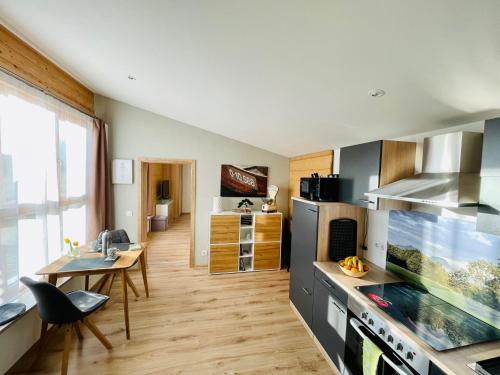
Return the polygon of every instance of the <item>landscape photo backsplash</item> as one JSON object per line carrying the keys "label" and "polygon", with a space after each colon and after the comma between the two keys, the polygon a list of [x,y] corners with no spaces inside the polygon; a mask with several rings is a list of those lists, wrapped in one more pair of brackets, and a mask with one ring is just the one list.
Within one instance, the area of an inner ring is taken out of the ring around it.
{"label": "landscape photo backsplash", "polygon": [[407,280],[423,287],[436,296],[478,318],[500,329],[500,237],[475,231],[475,222],[444,217],[415,211],[390,211],[387,253],[387,269]]}

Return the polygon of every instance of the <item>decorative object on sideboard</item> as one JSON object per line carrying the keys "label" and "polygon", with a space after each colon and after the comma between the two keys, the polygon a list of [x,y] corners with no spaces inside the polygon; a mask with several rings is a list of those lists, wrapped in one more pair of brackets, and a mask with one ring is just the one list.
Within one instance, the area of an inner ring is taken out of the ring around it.
{"label": "decorative object on sideboard", "polygon": [[245,198],[238,203],[238,207],[232,211],[236,212],[242,212],[244,213],[251,212],[251,210],[250,206],[253,206],[253,202],[246,198]]}
{"label": "decorative object on sideboard", "polygon": [[213,207],[212,211],[215,213],[219,213],[223,211],[223,201],[222,197],[213,197]]}
{"label": "decorative object on sideboard", "polygon": [[277,212],[276,199],[279,189],[276,185],[272,185],[268,186],[268,197],[266,198],[261,198],[265,205],[262,205],[262,212],[268,213],[272,213]]}
{"label": "decorative object on sideboard", "polygon": [[123,159],[113,159],[112,164],[112,184],[133,184],[133,160]]}

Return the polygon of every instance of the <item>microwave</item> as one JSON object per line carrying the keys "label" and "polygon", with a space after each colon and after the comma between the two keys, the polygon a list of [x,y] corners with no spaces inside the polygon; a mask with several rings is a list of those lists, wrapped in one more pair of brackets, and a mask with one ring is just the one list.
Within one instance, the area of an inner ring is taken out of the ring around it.
{"label": "microwave", "polygon": [[310,200],[315,201],[339,202],[339,184],[340,180],[337,175],[333,175],[333,177],[305,177],[300,179],[300,197]]}

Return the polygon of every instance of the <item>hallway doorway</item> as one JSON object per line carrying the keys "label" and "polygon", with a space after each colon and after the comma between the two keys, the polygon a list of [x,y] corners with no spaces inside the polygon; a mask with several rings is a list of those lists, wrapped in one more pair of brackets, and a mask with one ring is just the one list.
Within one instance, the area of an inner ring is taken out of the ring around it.
{"label": "hallway doorway", "polygon": [[[190,248],[189,254],[170,254],[165,257],[169,259],[170,255],[178,261],[185,259],[191,268],[195,266],[195,237],[194,233],[195,219],[196,164],[194,160],[144,158],[139,160],[140,177],[139,196],[139,231],[138,238],[144,242],[154,241],[156,248],[162,248],[162,242],[169,245],[164,248],[171,252],[173,247],[171,243],[176,241],[175,233],[181,230],[189,230],[189,244],[184,244],[175,248],[185,249]],[[176,230],[172,231],[175,225]],[[182,238],[186,238],[185,234]]]}

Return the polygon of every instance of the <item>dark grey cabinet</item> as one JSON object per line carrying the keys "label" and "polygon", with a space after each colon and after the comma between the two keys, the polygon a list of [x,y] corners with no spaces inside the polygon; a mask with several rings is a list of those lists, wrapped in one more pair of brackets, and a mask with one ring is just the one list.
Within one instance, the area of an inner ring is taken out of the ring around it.
{"label": "dark grey cabinet", "polygon": [[317,239],[318,221],[319,207],[314,205],[298,201],[293,201],[293,218],[291,228],[292,237],[291,242],[290,277],[290,286],[289,295],[290,299],[301,315],[306,323],[311,327],[312,321],[313,289],[314,285],[314,267],[313,263],[316,259]]}
{"label": "dark grey cabinet", "polygon": [[339,171],[340,185],[339,194],[341,202],[353,204],[367,208],[376,209],[379,207],[377,201],[370,201],[365,193],[390,183],[410,176],[414,174],[414,170],[416,149],[416,143],[395,141],[380,140],[341,148],[340,153]]}
{"label": "dark grey cabinet", "polygon": [[480,205],[478,209],[477,222],[477,230],[483,232],[500,235],[500,137],[500,118],[486,120],[483,141],[483,151],[481,165],[481,176]]}
{"label": "dark grey cabinet", "polygon": [[345,344],[347,321],[347,296],[345,293],[345,298],[338,298],[344,296],[344,292],[324,274],[320,271],[316,269],[316,276],[314,284],[313,323],[312,330],[315,336],[336,366],[341,374],[344,369],[344,364]]}
{"label": "dark grey cabinet", "polygon": [[354,204],[367,207],[369,202],[364,194],[369,191],[379,187],[379,178],[381,162],[382,141],[377,141],[341,148],[339,170],[339,176],[341,180],[339,195],[341,202]]}

